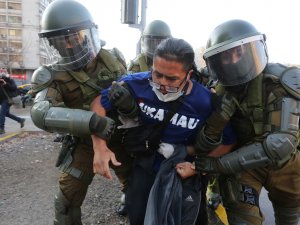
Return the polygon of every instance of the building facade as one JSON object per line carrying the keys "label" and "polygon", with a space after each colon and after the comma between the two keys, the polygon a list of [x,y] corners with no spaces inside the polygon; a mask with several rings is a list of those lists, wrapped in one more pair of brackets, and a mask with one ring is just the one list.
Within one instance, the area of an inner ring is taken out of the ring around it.
{"label": "building facade", "polygon": [[41,65],[47,63],[46,53],[39,40],[38,33],[40,30],[40,23],[42,14],[48,4],[55,0],[0,0],[0,67],[6,68],[19,85],[30,82],[33,71]]}

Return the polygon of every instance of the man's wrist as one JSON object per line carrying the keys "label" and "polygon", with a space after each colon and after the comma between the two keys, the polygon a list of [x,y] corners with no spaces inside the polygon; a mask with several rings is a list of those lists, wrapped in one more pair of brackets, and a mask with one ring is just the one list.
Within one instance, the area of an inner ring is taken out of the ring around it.
{"label": "man's wrist", "polygon": [[91,138],[92,136],[93,146],[94,150],[101,151],[105,150],[106,146],[107,148],[106,140],[105,140],[101,138],[96,135],[92,135]]}

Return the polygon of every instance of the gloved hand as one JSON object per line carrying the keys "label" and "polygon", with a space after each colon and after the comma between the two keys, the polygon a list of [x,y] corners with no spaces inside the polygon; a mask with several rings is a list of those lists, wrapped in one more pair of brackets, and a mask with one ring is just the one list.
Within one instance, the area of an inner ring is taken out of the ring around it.
{"label": "gloved hand", "polygon": [[120,114],[124,116],[126,116],[132,118],[136,117],[139,113],[139,109],[135,100],[131,95],[128,89],[126,89],[123,85],[119,84],[121,83],[113,82],[111,87],[108,93],[108,98],[112,105],[117,108]]}
{"label": "gloved hand", "polygon": [[221,99],[221,100],[217,106],[216,112],[219,113],[222,118],[227,121],[230,120],[231,116],[233,115],[236,110],[237,102],[236,98],[234,96],[227,92],[225,92]]}
{"label": "gloved hand", "polygon": [[25,108],[27,102],[28,103],[32,98],[33,97],[29,94],[27,94],[21,97],[22,107]]}
{"label": "gloved hand", "polygon": [[89,125],[90,131],[97,136],[106,140],[110,139],[110,138],[114,131],[115,127],[115,121],[111,119],[108,117],[102,117],[94,113],[90,120]]}
{"label": "gloved hand", "polygon": [[237,105],[237,101],[234,96],[228,93],[225,93],[220,100],[217,105],[216,109],[206,121],[206,124],[204,132],[207,138],[208,138],[214,141],[219,141],[222,135],[224,129],[226,125],[234,113],[235,113]]}
{"label": "gloved hand", "polygon": [[209,173],[228,174],[233,174],[240,171],[240,165],[238,169],[235,164],[224,159],[225,156],[219,157],[212,157],[200,155],[196,155],[195,160],[195,170],[202,173]]}
{"label": "gloved hand", "polygon": [[221,172],[220,170],[219,159],[214,157],[209,157],[201,155],[197,155],[195,158],[195,167],[196,171],[203,173],[217,173]]}

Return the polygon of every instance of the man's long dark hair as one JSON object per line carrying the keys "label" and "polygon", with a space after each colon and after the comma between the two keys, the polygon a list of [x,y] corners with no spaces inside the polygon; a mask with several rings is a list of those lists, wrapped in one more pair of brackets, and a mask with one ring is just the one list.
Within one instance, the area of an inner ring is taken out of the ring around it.
{"label": "man's long dark hair", "polygon": [[173,38],[170,38],[163,40],[157,47],[154,53],[154,57],[152,58],[159,57],[160,57],[169,61],[175,61],[179,63],[182,63],[184,69],[187,70],[194,69],[193,67],[195,55],[194,51],[192,47],[189,43],[182,39]]}

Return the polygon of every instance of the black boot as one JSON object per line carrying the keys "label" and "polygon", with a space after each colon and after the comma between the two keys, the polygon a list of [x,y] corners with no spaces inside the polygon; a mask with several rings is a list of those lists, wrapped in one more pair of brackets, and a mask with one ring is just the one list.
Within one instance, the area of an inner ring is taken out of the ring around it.
{"label": "black boot", "polygon": [[120,204],[117,210],[117,213],[121,216],[127,216],[128,212],[127,211],[127,207],[125,203],[125,194],[122,194],[120,201]]}

